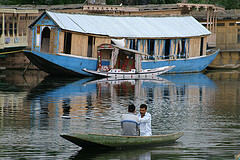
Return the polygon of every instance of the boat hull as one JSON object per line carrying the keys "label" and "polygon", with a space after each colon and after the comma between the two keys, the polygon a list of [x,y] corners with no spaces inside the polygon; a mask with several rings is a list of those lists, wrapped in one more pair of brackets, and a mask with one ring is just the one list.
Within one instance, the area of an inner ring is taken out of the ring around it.
{"label": "boat hull", "polygon": [[[24,53],[32,63],[42,70],[52,75],[67,76],[94,76],[94,75],[83,71],[83,69],[92,70],[97,70],[97,58],[91,58],[71,55],[63,54],[52,54],[34,51],[24,51]],[[178,73],[195,72],[199,72],[206,68],[214,59],[218,55],[219,50],[214,53],[206,56],[202,56],[198,57],[185,59],[169,60],[162,60],[156,61],[154,60],[142,61],[142,69],[151,69],[168,66],[176,66],[167,73]],[[109,61],[102,61],[102,65],[109,65]]]}
{"label": "boat hull", "polygon": [[218,50],[213,53],[209,55],[204,56],[194,57],[186,59],[167,60],[156,61],[149,62],[151,61],[142,61],[142,69],[151,69],[159,67],[170,66],[176,66],[167,73],[181,73],[196,72],[200,72],[206,68],[207,66],[211,64],[211,63],[215,58],[219,52],[219,50]]}
{"label": "boat hull", "polygon": [[125,136],[111,135],[91,134],[87,134],[75,133],[72,135],[60,135],[60,136],[69,141],[81,147],[86,148],[102,147],[105,148],[125,148],[138,146],[145,146],[160,145],[168,143],[173,143],[183,135],[183,133],[176,133],[163,135],[147,136]]}
{"label": "boat hull", "polygon": [[170,70],[176,66],[164,66],[166,67],[162,67],[153,69],[142,70],[141,72],[136,72],[135,70],[131,72],[132,71],[126,72],[119,70],[121,69],[115,70],[113,69],[109,71],[95,71],[84,69],[82,70],[88,73],[90,73],[94,75],[106,77],[112,77],[116,79],[145,79],[143,78],[153,79],[157,76],[164,73],[169,71]]}

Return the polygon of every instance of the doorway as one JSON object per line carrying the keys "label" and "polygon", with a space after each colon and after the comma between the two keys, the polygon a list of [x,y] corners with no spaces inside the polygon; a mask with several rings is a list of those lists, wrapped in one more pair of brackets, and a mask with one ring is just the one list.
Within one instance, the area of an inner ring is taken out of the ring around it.
{"label": "doorway", "polygon": [[71,54],[71,45],[72,33],[66,32],[65,31],[64,40],[64,53],[67,54]]}
{"label": "doorway", "polygon": [[48,53],[49,51],[50,37],[50,31],[49,27],[45,27],[42,32],[41,43],[41,51],[44,52]]}
{"label": "doorway", "polygon": [[201,37],[201,42],[200,46],[201,44],[200,49],[200,56],[204,55],[203,54],[203,47],[204,41],[204,37]]}

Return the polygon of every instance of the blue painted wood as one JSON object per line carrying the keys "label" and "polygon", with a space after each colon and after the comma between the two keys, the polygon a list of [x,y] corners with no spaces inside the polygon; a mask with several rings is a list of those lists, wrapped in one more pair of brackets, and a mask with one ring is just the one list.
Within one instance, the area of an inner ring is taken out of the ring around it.
{"label": "blue painted wood", "polygon": [[219,51],[214,54],[208,55],[209,56],[204,56],[193,58],[186,59],[170,60],[153,61],[152,62],[148,61],[143,61],[142,64],[142,69],[151,69],[159,67],[168,66],[175,66],[175,68],[174,68],[167,73],[178,73],[195,72],[199,72],[206,68],[207,66],[211,64],[211,63],[215,58],[219,52]]}
{"label": "blue painted wood", "polygon": [[[46,13],[45,15],[40,18],[35,25],[40,25],[51,26],[55,26],[56,25],[47,15]],[[46,18],[47,17],[49,18]]]}
{"label": "blue painted wood", "polygon": [[[85,68],[89,70],[97,70],[97,58],[89,58],[77,56],[65,55],[61,55],[51,54],[34,51],[25,51],[25,55],[37,66],[44,71],[50,74],[54,74],[54,68],[59,75],[61,69],[65,69],[82,75],[90,76],[90,74],[83,71],[81,70]],[[195,72],[199,72],[206,68],[214,59],[217,55],[219,51],[214,54],[206,56],[201,56],[201,57],[185,59],[171,60],[161,60],[157,61],[153,60],[146,60],[142,62],[142,69],[152,69],[165,66],[174,66],[176,67],[169,71],[169,73],[176,73]],[[109,61],[102,61],[102,65],[109,65]],[[40,59],[31,60],[30,56],[34,56],[39,58]],[[51,65],[47,64],[51,62]],[[56,66],[58,67],[57,70],[56,70]],[[51,66],[53,68],[48,68]]]}

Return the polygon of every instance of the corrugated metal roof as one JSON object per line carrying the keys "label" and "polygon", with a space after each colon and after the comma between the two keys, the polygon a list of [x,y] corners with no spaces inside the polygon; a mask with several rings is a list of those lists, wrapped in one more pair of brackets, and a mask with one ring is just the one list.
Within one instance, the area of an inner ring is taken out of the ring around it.
{"label": "corrugated metal roof", "polygon": [[73,31],[77,32],[93,34],[102,35],[106,35],[112,37],[117,37],[140,38],[160,38],[183,37],[192,37],[197,36],[208,35],[212,33],[209,31],[197,21],[197,20],[190,16],[186,17],[124,17],[102,16],[90,15],[74,14],[56,13],[47,11],[46,13],[55,21],[59,27],[65,30]]}

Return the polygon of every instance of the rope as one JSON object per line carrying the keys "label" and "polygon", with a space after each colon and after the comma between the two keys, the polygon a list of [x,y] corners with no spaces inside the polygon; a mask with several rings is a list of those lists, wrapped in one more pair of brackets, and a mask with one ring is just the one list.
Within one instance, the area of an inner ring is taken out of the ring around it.
{"label": "rope", "polygon": [[15,51],[5,52],[0,53],[1,54],[6,54],[19,52],[23,51],[25,50],[19,50]]}

